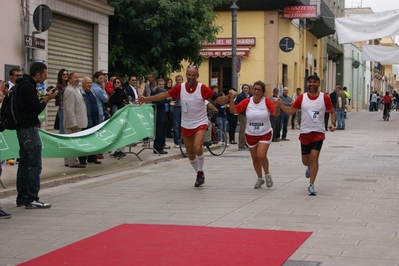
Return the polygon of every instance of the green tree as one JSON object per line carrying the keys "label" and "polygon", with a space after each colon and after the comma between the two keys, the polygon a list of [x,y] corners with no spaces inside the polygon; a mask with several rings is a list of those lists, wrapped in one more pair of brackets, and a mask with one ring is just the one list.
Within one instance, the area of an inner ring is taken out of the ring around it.
{"label": "green tree", "polygon": [[202,59],[199,54],[201,43],[214,41],[216,35],[223,29],[219,26],[215,25],[216,13],[212,10],[217,6],[232,0],[110,0],[108,4],[115,8],[115,14],[109,19],[109,72],[121,75],[135,74],[139,76],[144,76],[150,72],[155,71],[161,76],[165,76],[174,71],[182,70],[181,60],[185,60],[191,63],[200,65]]}

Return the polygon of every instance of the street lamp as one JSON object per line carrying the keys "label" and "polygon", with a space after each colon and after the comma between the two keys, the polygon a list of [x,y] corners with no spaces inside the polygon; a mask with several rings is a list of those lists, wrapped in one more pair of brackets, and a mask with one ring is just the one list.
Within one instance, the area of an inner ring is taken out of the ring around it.
{"label": "street lamp", "polygon": [[236,27],[237,21],[237,12],[239,8],[236,3],[239,0],[233,0],[233,2],[230,8],[230,9],[232,13],[232,88],[234,88],[238,91],[237,84],[237,25]]}

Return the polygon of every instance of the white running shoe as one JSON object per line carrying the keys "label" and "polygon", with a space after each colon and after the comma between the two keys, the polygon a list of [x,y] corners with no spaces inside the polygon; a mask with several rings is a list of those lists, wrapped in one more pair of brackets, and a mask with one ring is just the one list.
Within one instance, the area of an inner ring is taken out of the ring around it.
{"label": "white running shoe", "polygon": [[255,185],[254,186],[255,189],[261,188],[261,186],[266,182],[262,179],[264,178],[257,178],[257,181]]}
{"label": "white running shoe", "polygon": [[266,185],[267,187],[271,187],[273,186],[273,182],[270,174],[266,174],[268,175],[265,175]]}

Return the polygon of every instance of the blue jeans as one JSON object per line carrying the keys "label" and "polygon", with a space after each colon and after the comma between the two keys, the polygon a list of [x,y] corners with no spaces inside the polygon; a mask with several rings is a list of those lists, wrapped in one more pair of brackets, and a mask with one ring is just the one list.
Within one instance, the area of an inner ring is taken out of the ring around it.
{"label": "blue jeans", "polygon": [[345,129],[345,124],[344,109],[340,110],[339,109],[338,107],[337,110],[337,128],[341,128]]}
{"label": "blue jeans", "polygon": [[173,121],[172,120],[173,126],[173,131],[174,143],[175,145],[179,145],[180,139],[180,135],[181,117],[181,107],[173,107],[172,115]]}
{"label": "blue jeans", "polygon": [[[220,129],[224,132],[226,133],[227,127],[227,117],[217,117],[217,120],[216,121],[219,129]],[[227,140],[226,139],[222,139],[221,133],[220,135],[219,133],[218,139],[223,142],[227,142]]]}
{"label": "blue jeans", "polygon": [[65,131],[63,125],[63,117],[64,117],[63,113],[63,109],[59,108],[57,112],[57,114],[59,118],[59,133],[61,134],[65,134]]}
{"label": "blue jeans", "polygon": [[279,120],[280,118],[279,124],[278,131],[276,135],[278,139],[280,136],[281,129],[282,129],[282,133],[281,137],[284,138],[288,137],[287,136],[287,129],[288,125],[289,115],[286,114],[282,112],[280,114]]}
{"label": "blue jeans", "polygon": [[19,153],[19,161],[17,173],[17,204],[26,204],[39,199],[38,195],[40,188],[40,176],[42,169],[42,158],[41,154],[42,148],[42,144],[37,127],[32,127],[28,128],[23,128],[17,129],[17,136],[20,148]]}

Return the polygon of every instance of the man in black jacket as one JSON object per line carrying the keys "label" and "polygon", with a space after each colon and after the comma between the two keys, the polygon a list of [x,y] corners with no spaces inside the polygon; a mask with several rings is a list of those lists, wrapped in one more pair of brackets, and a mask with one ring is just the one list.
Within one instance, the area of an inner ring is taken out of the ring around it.
{"label": "man in black jacket", "polygon": [[39,100],[36,87],[38,83],[43,83],[47,78],[47,65],[36,61],[30,68],[30,75],[24,74],[22,78],[17,81],[17,83],[23,82],[17,87],[17,108],[19,115],[18,125],[16,130],[20,148],[19,153],[20,157],[17,174],[17,191],[18,193],[16,201],[18,207],[23,205],[27,209],[37,209],[50,208],[52,205],[39,201],[38,195],[40,188],[40,176],[42,169],[42,156],[41,158],[42,143],[39,134],[38,127],[40,123],[38,116],[45,108],[47,103],[57,95],[59,91],[50,90],[41,101]]}

